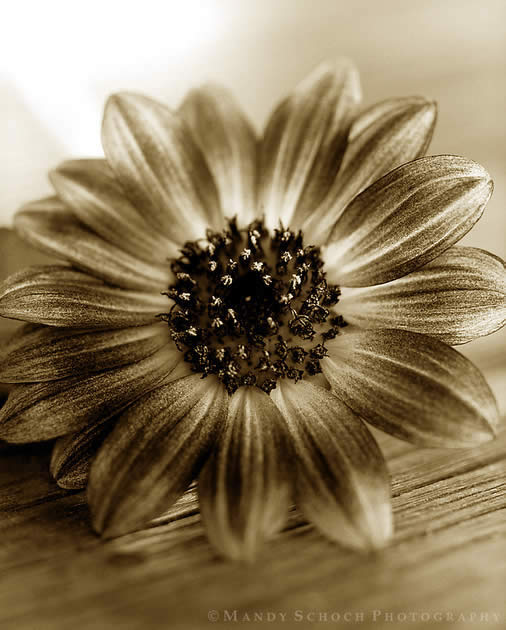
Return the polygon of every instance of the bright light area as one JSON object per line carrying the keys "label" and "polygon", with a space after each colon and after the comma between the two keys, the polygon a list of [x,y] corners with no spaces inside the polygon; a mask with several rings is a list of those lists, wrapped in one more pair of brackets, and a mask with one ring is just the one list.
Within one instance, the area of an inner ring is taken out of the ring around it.
{"label": "bright light area", "polygon": [[3,24],[0,76],[8,84],[2,86],[2,91],[8,90],[66,150],[73,154],[95,155],[101,153],[99,128],[102,107],[106,94],[122,79],[127,88],[127,77],[164,71],[181,73],[191,57],[202,56],[202,48],[226,32],[226,13],[230,6],[225,2],[207,0],[159,1],[148,0],[129,2],[88,0],[84,2],[53,1],[9,3],[8,18]]}

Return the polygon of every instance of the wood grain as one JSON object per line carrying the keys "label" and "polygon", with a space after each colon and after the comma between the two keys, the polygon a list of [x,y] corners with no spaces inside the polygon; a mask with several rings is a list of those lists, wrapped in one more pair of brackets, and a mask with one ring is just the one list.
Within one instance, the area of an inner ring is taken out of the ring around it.
{"label": "wood grain", "polygon": [[[363,612],[362,626],[391,627],[387,612],[396,615],[419,612],[466,615],[469,620],[473,612],[493,613],[505,622],[504,585],[506,577],[506,431],[496,440],[474,450],[418,449],[383,435],[380,440],[391,470],[396,532],[394,543],[384,552],[368,556],[357,555],[326,541],[293,510],[287,528],[265,548],[257,563],[251,566],[236,565],[220,560],[207,543],[200,518],[194,489],[189,490],[173,509],[147,529],[104,543],[90,532],[84,492],[68,493],[54,486],[47,472],[49,445],[32,447],[4,447],[0,471],[0,567],[0,620],[2,628],[83,628],[206,627],[208,611],[249,616],[276,612],[278,617],[268,627],[282,626],[281,612],[298,627],[309,626],[313,613]],[[223,620],[213,626],[231,625]]]}

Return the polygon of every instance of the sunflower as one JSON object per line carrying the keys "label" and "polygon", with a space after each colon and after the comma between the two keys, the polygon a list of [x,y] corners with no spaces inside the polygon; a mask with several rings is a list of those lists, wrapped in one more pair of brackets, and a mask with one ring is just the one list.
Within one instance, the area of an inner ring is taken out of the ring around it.
{"label": "sunflower", "polygon": [[144,96],[125,92],[111,96],[106,104],[102,132],[105,159],[66,161],[49,175],[56,195],[27,205],[16,214],[15,228],[28,242],[60,258],[63,264],[28,268],[8,278],[1,288],[0,314],[27,322],[5,347],[0,378],[14,385],[1,412],[0,437],[13,444],[55,439],[50,471],[62,488],[86,488],[94,530],[109,538],[140,528],[176,501],[193,480],[197,480],[200,508],[209,539],[223,556],[251,560],[262,542],[283,528],[292,501],[324,535],[350,548],[382,548],[393,534],[387,465],[365,421],[401,439],[432,447],[466,447],[491,439],[500,422],[494,397],[479,370],[451,346],[494,332],[505,323],[505,263],[485,250],[453,246],[479,219],[492,191],[491,177],[480,165],[461,157],[446,155],[424,157],[435,125],[436,105],[421,97],[389,99],[359,113],[360,90],[357,72],[348,60],[321,66],[273,111],[260,140],[228,91],[210,84],[190,92],[176,112]]}

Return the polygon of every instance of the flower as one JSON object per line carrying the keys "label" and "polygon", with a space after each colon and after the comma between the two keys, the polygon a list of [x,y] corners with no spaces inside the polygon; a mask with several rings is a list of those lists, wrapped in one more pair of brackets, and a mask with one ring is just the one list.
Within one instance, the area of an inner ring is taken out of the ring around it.
{"label": "flower", "polygon": [[16,215],[15,228],[26,240],[63,260],[66,264],[28,268],[7,279],[0,290],[0,314],[28,322],[5,348],[0,379],[15,384],[1,413],[0,438],[19,443],[56,438],[50,469],[60,487],[87,489],[94,530],[111,537],[136,529],[166,510],[197,478],[201,513],[211,542],[227,558],[252,559],[261,543],[283,527],[293,497],[305,516],[328,537],[352,548],[372,549],[384,546],[393,532],[387,464],[365,422],[422,446],[465,447],[491,439],[499,425],[498,413],[492,393],[478,369],[451,347],[497,330],[506,320],[504,262],[486,251],[453,245],[477,222],[492,191],[492,180],[480,165],[458,156],[424,156],[435,124],[436,105],[420,97],[390,99],[358,113],[360,90],[357,72],[347,60],[320,67],[274,110],[260,141],[228,91],[210,85],[190,92],[176,113],[146,97],[128,93],[111,96],[106,105],[103,126],[104,159],[69,161],[50,174],[57,195],[27,205]]}

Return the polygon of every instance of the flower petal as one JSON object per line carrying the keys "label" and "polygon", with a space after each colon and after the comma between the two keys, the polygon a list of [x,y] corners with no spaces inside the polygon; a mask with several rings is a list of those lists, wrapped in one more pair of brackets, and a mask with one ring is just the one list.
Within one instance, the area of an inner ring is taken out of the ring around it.
{"label": "flower petal", "polygon": [[8,442],[21,443],[41,441],[67,434],[111,417],[158,384],[175,367],[181,355],[172,343],[147,358],[132,364],[86,376],[76,375],[67,379],[40,383],[16,385],[11,391],[7,401],[0,411],[0,437]]}
{"label": "flower petal", "polygon": [[13,383],[19,382],[50,381],[69,377],[78,373],[82,375],[117,367],[138,361],[145,358],[170,342],[169,330],[165,322],[146,326],[140,326],[116,330],[94,331],[84,331],[55,328],[26,326],[10,340],[4,351],[0,365],[0,381]]}
{"label": "flower petal", "polygon": [[392,99],[373,105],[356,118],[351,127],[348,142],[339,173],[330,191],[321,204],[312,213],[303,225],[303,230],[313,244],[320,245],[326,242],[336,221],[353,198],[373,182],[395,168],[418,157],[424,155],[431,139],[436,119],[436,104],[421,97],[409,97]]}
{"label": "flower petal", "polygon": [[102,132],[102,139],[105,155],[128,196],[137,208],[142,208],[145,219],[177,244],[203,237],[207,226],[220,230],[223,226],[223,218],[215,185],[203,156],[182,120],[162,104],[141,95],[123,93],[111,96],[106,104]]}
{"label": "flower petal", "polygon": [[506,276],[504,262],[488,252],[478,249],[463,247],[453,247],[422,268],[397,280],[377,286],[358,289],[343,289],[339,302],[339,312],[347,322],[365,328],[398,328],[426,334],[452,345],[465,343],[480,336],[487,335],[501,328],[506,323]]}
{"label": "flower petal", "polygon": [[252,561],[263,541],[269,538],[279,530],[287,519],[291,496],[290,471],[290,460],[282,418],[278,410],[268,395],[257,387],[241,387],[231,396],[227,426],[217,450],[206,464],[199,478],[199,499],[202,515],[210,541],[224,556],[237,560]]}
{"label": "flower petal", "polygon": [[462,355],[449,346],[428,336],[401,330],[357,330],[342,334],[327,344],[329,355],[321,361],[321,366],[335,394],[365,420],[398,438],[429,447],[463,447],[475,445],[491,439],[499,422],[498,411],[492,392],[478,369]]}
{"label": "flower petal", "polygon": [[238,214],[239,223],[245,225],[254,220],[256,211],[256,162],[257,142],[254,130],[229,91],[217,85],[207,85],[189,92],[181,106],[179,112],[191,130],[206,159],[217,186],[224,215],[231,217]]}
{"label": "flower petal", "polygon": [[69,490],[85,488],[87,484],[89,471],[92,462],[104,440],[114,427],[115,418],[87,426],[77,432],[57,438],[53,448],[50,465],[50,471],[58,486]]}
{"label": "flower petal", "polygon": [[122,290],[110,287],[84,273],[61,266],[38,266],[25,269],[9,277],[0,286],[0,316],[53,326],[81,328],[120,328],[155,323],[157,314],[169,310],[171,302],[165,296],[153,294]]}
{"label": "flower petal", "polygon": [[227,416],[228,395],[222,383],[215,377],[201,378],[196,374],[159,388],[143,398],[124,412],[113,431],[102,446],[91,468],[88,489],[88,499],[92,513],[93,526],[96,531],[108,537],[120,535],[143,525],[169,507],[185,490],[198,473],[218,437]]}
{"label": "flower petal", "polygon": [[297,503],[307,518],[328,537],[350,547],[367,550],[383,547],[392,535],[392,518],[388,472],[381,451],[363,422],[342,402],[326,390],[302,381],[296,384],[283,380],[271,395],[283,415],[297,455]]}
{"label": "flower petal", "polygon": [[[59,486],[68,489],[77,489],[86,487],[92,462],[105,439],[113,429],[117,421],[117,415],[104,421],[100,421],[95,424],[87,426],[74,433],[60,437],[56,441],[53,448],[51,462],[51,473]],[[162,383],[166,384],[183,377],[191,375],[189,364],[183,361],[181,354],[174,367],[168,375],[164,377]]]}
{"label": "flower petal", "polygon": [[480,165],[461,157],[444,155],[421,158],[404,165],[389,173],[365,190],[352,201],[335,225],[325,255],[329,265],[329,279],[343,286],[356,287],[382,283],[401,277],[435,258],[461,238],[480,217],[494,187],[489,175]]}
{"label": "flower petal", "polygon": [[177,245],[151,226],[144,218],[142,212],[133,206],[127,198],[106,160],[102,159],[82,159],[66,161],[50,173],[50,179],[60,198],[73,212],[81,222],[108,242],[133,255],[144,260],[159,263],[178,255]]}
{"label": "flower petal", "polygon": [[29,203],[15,215],[14,225],[19,235],[30,243],[71,263],[78,268],[117,286],[124,288],[159,292],[166,289],[170,283],[172,275],[168,264],[155,264],[142,261],[104,240],[83,226],[58,198],[53,197]]}
{"label": "flower petal", "polygon": [[325,64],[321,66],[301,83],[290,97],[281,103],[271,116],[264,133],[260,153],[259,212],[264,213],[269,228],[279,227],[279,220],[293,229],[301,226],[308,206],[313,208],[325,195],[333,182],[343,155],[350,124],[361,95],[358,74],[354,66],[344,58],[333,66]]}

